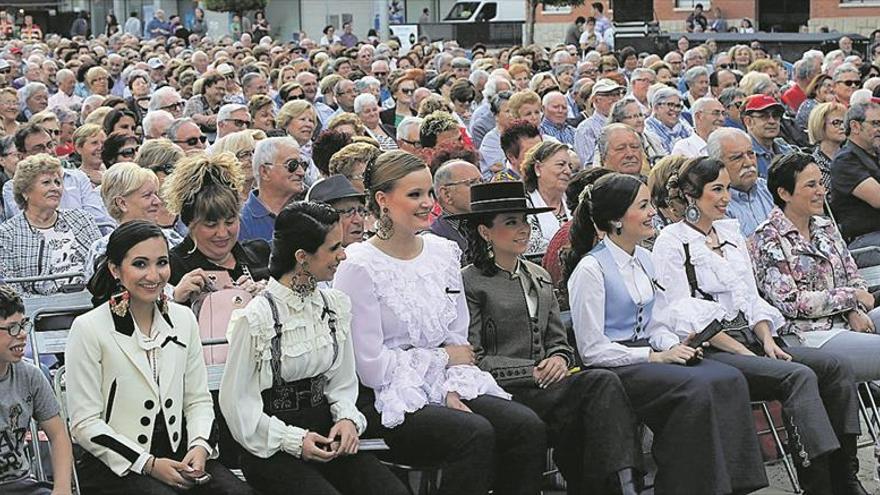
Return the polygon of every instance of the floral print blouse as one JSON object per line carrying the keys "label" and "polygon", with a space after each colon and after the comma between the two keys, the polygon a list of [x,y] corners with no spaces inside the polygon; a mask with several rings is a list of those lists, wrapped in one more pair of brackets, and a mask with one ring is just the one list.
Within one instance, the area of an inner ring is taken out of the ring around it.
{"label": "floral print blouse", "polygon": [[846,322],[845,317],[846,313],[858,307],[855,289],[867,290],[867,284],[860,276],[856,265],[838,229],[829,218],[814,215],[810,221],[811,240],[806,240],[778,207],[772,210],[767,221],[761,224],[750,239],[749,247],[759,289],[766,299],[783,313],[788,323],[780,332],[799,334],[803,332],[828,330],[836,323]]}

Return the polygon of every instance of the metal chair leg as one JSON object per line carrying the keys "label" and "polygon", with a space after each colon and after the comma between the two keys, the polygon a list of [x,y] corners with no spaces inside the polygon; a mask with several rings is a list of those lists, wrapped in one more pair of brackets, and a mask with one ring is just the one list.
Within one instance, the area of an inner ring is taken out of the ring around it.
{"label": "metal chair leg", "polygon": [[774,440],[778,452],[784,465],[794,492],[798,494],[802,492],[792,460],[786,451],[780,438],[766,402],[761,402],[760,405],[764,416]]}
{"label": "metal chair leg", "polygon": [[[865,390],[868,395],[870,395],[870,389],[868,388],[866,383],[860,383],[857,387],[857,396],[859,404],[859,410],[861,415],[864,420],[871,438],[871,442],[863,442],[858,446],[862,447],[876,443],[877,439],[877,431],[875,430],[875,426],[870,415],[864,399],[862,396],[862,390]],[[864,388],[861,386],[865,385]],[[876,420],[876,413],[875,418]]]}

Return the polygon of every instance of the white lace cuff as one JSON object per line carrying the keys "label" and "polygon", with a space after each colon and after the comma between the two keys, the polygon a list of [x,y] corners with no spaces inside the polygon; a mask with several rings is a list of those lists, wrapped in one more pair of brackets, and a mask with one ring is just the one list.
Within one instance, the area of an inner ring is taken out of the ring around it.
{"label": "white lace cuff", "polygon": [[403,423],[405,414],[417,411],[429,403],[442,404],[444,399],[445,368],[448,361],[448,354],[442,349],[423,349],[415,348],[407,350],[398,349],[392,350],[394,357],[391,378],[389,382],[376,391],[375,407],[381,415],[381,424],[389,429]]}
{"label": "white lace cuff", "polygon": [[489,373],[481,370],[477,367],[472,365],[458,365],[449,368],[446,372],[446,380],[444,386],[445,393],[454,392],[458,393],[462,399],[467,400],[473,399],[481,395],[490,395],[509,400],[512,396],[501,388]]}
{"label": "white lace cuff", "polygon": [[353,403],[346,401],[340,401],[331,405],[331,413],[334,423],[344,419],[351,420],[355,425],[358,435],[362,435],[366,428],[367,424],[366,419]]}
{"label": "white lace cuff", "polygon": [[285,452],[297,458],[301,458],[302,454],[303,441],[304,437],[308,430],[293,426],[288,425],[281,437],[281,449]]}

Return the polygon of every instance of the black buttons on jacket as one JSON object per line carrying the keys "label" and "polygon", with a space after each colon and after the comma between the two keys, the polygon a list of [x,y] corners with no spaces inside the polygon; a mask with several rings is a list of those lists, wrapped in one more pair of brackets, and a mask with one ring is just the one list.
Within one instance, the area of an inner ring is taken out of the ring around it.
{"label": "black buttons on jacket", "polygon": [[144,444],[145,444],[148,442],[148,438],[147,436],[142,434],[143,435],[139,435],[137,439],[139,443]]}
{"label": "black buttons on jacket", "polygon": [[144,402],[144,405],[145,409],[150,410],[152,410],[155,405],[155,404],[152,400],[148,400]]}
{"label": "black buttons on jacket", "polygon": [[171,416],[170,416],[168,421],[169,425],[174,425],[176,421],[176,417],[173,415]]}
{"label": "black buttons on jacket", "polygon": [[165,401],[165,408],[171,408],[173,404],[172,398],[171,400],[170,398]]}
{"label": "black buttons on jacket", "polygon": [[142,425],[143,426],[147,426],[149,425],[151,421],[149,417],[145,416],[143,417],[142,417],[140,421]]}
{"label": "black buttons on jacket", "polygon": [[174,432],[172,436],[172,440],[173,442],[177,442],[179,438],[179,434],[178,432]]}

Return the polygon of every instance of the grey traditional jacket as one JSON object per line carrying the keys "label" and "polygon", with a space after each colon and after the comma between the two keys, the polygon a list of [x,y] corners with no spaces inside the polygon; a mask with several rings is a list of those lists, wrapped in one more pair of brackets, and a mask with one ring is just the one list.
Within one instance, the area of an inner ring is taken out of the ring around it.
{"label": "grey traditional jacket", "polygon": [[[570,367],[574,362],[574,352],[568,341],[549,274],[542,267],[521,259],[521,275],[511,274],[502,270],[492,276],[486,276],[475,265],[470,265],[462,270],[465,293],[470,314],[469,340],[474,348],[478,366],[491,374],[502,387],[513,385],[534,385],[533,369],[540,361],[553,355],[562,355]],[[536,296],[537,304],[536,318],[530,317],[527,301],[519,276],[527,276],[527,288]]]}

